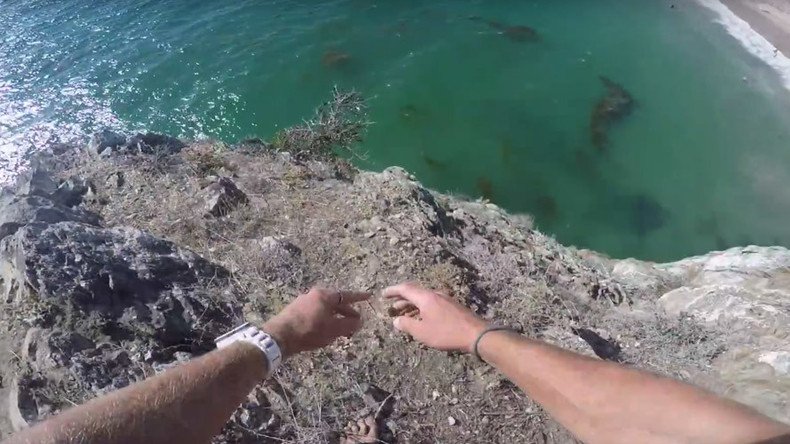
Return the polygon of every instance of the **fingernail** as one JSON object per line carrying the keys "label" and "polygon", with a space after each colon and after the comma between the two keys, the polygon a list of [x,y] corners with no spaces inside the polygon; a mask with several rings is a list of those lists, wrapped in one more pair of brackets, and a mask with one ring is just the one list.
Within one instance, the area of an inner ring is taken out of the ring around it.
{"label": "fingernail", "polygon": [[397,317],[393,320],[393,324],[396,329],[401,330],[400,326],[401,320],[401,318],[399,317]]}

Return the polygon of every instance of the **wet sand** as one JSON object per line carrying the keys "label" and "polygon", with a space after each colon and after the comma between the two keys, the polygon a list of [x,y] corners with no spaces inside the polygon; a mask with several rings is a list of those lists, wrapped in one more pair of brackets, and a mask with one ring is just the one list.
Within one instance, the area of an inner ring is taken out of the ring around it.
{"label": "wet sand", "polygon": [[775,46],[783,55],[790,57],[790,2],[786,0],[719,0],[738,16],[749,23],[751,27]]}

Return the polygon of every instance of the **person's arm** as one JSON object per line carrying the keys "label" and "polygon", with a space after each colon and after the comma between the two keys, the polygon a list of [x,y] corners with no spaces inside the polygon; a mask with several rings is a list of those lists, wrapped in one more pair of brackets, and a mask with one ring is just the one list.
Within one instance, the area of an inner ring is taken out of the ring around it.
{"label": "person's arm", "polygon": [[[220,430],[248,394],[267,375],[267,361],[261,350],[251,344],[237,343],[174,368],[156,376],[68,410],[61,414],[12,436],[7,444],[36,443],[78,443],[83,444],[160,443],[165,444],[208,443]],[[362,322],[359,314],[351,305],[368,298],[368,294],[330,291],[315,289],[299,297],[276,316],[263,325],[261,329],[272,336],[281,348],[284,358],[293,354],[326,346],[339,337],[351,335],[359,329]]]}
{"label": "person's arm", "polygon": [[[738,403],[722,399],[688,384],[616,364],[582,356],[539,341],[531,340],[511,332],[493,331],[484,335],[478,345],[479,354],[485,361],[494,366],[540,404],[558,421],[583,441],[591,443],[679,443],[755,443],[790,436],[790,427],[767,418]],[[486,328],[486,323],[451,298],[412,284],[402,284],[385,290],[384,295],[395,300],[395,308],[408,313],[393,320],[395,327],[427,345],[440,350],[471,352],[475,341]]]}

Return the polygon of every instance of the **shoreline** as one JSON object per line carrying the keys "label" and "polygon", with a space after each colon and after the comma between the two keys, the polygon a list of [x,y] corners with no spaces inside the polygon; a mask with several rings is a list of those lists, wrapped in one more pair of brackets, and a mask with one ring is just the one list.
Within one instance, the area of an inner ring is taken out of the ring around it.
{"label": "shoreline", "polygon": [[782,0],[720,0],[723,4],[739,17],[748,23],[753,29],[767,40],[780,52],[786,57],[790,57],[790,4]]}
{"label": "shoreline", "polygon": [[747,51],[764,62],[778,72],[786,88],[790,91],[790,5],[783,0],[698,0],[699,4],[715,12],[718,16],[717,22],[721,24],[731,36],[738,40]]}

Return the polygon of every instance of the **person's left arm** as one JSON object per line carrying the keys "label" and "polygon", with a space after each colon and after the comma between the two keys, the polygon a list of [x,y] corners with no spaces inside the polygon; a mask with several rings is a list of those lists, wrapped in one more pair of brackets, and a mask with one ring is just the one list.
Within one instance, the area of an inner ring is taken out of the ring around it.
{"label": "person's left arm", "polygon": [[[268,371],[268,362],[262,351],[253,344],[238,342],[230,346],[210,353],[151,378],[70,409],[61,414],[12,436],[7,443],[52,443],[115,444],[140,442],[170,444],[209,442],[219,432],[235,410],[255,386],[263,380]],[[273,337],[280,347],[284,358],[293,354],[326,346],[340,336],[350,336],[361,327],[361,317],[352,305],[368,298],[368,294],[330,291],[314,289],[296,299],[279,314],[264,324],[260,329]]]}

